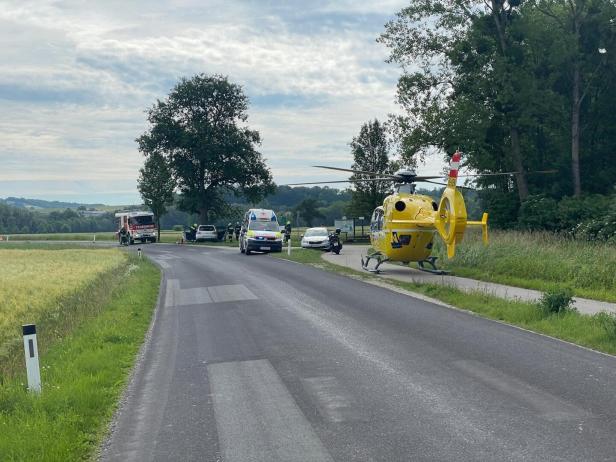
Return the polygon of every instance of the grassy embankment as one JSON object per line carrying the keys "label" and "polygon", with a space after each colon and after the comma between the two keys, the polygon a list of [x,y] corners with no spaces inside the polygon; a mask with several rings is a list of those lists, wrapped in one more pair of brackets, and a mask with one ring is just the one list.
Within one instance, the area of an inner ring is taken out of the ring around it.
{"label": "grassy embankment", "polygon": [[[0,248],[0,326],[3,354],[0,358],[0,460],[82,460],[91,456],[101,441],[149,324],[157,296],[160,277],[158,269],[146,260],[140,260],[114,249],[69,249],[50,245],[34,249]],[[43,393],[39,397],[27,392],[20,333],[21,323],[37,323]]]}
{"label": "grassy embankment", "polygon": [[470,311],[487,318],[504,322],[611,354],[616,354],[616,317],[603,315],[587,316],[570,310],[559,314],[548,314],[537,304],[506,300],[481,292],[466,293],[454,288],[435,284],[424,284],[391,280],[382,278],[367,272],[361,272],[326,262],[321,258],[322,252],[317,250],[297,249],[289,256],[284,252],[280,254],[271,254],[277,257],[315,266],[329,271],[343,274],[358,279],[428,296],[456,307]]}
{"label": "grassy embankment", "polygon": [[508,231],[493,231],[490,236],[490,244],[486,248],[482,243],[479,233],[472,232],[467,234],[463,243],[457,246],[455,259],[448,260],[442,245],[436,244],[436,253],[439,257],[439,263],[443,268],[453,271],[456,275],[544,291],[567,287],[573,290],[574,294],[581,297],[616,302],[616,246],[601,243],[576,241],[548,233],[531,233]]}

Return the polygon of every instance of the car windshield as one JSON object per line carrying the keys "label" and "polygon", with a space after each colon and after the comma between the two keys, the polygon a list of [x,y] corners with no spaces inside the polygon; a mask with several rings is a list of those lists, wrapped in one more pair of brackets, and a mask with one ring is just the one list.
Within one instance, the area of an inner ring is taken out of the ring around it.
{"label": "car windshield", "polygon": [[249,230],[258,231],[264,231],[279,232],[279,226],[276,221],[251,221],[249,224]]}
{"label": "car windshield", "polygon": [[140,216],[130,217],[129,220],[129,224],[132,225],[137,225],[141,226],[146,225],[152,225],[154,224],[153,220],[153,216],[149,215],[144,215],[146,216]]}
{"label": "car windshield", "polygon": [[199,226],[199,231],[214,231],[215,229],[213,225],[203,225]]}
{"label": "car windshield", "polygon": [[313,229],[308,229],[305,233],[306,238],[307,237],[322,236],[327,236],[328,234],[327,229],[325,228],[311,228]]}

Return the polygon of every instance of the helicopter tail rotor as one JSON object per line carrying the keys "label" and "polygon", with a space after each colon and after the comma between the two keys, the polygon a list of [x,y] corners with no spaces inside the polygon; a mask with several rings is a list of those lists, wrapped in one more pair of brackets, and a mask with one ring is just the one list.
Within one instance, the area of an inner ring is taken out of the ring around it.
{"label": "helicopter tail rotor", "polygon": [[451,160],[449,177],[446,187],[440,200],[435,220],[435,226],[439,234],[447,246],[447,253],[449,258],[453,258],[455,254],[455,246],[463,240],[464,232],[467,225],[467,214],[463,197],[456,187],[457,186],[458,170],[461,158],[461,153],[457,150],[453,155]]}

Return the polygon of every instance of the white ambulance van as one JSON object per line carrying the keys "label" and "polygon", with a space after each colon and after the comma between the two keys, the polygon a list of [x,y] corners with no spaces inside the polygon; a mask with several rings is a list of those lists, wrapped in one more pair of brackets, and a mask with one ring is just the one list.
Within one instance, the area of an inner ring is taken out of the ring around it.
{"label": "white ambulance van", "polygon": [[266,209],[250,209],[245,213],[242,225],[239,242],[240,252],[249,255],[252,251],[267,252],[282,252],[282,235],[276,215],[272,210]]}

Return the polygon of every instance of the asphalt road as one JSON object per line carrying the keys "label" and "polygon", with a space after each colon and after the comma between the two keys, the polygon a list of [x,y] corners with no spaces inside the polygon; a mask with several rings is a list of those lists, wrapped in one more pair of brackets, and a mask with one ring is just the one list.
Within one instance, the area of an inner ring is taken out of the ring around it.
{"label": "asphalt road", "polygon": [[145,352],[102,455],[102,460],[135,461],[370,461],[571,461],[616,460],[616,359],[561,342],[330,273],[263,255],[244,256],[235,250],[153,245],[143,247],[165,270],[161,305]]}

